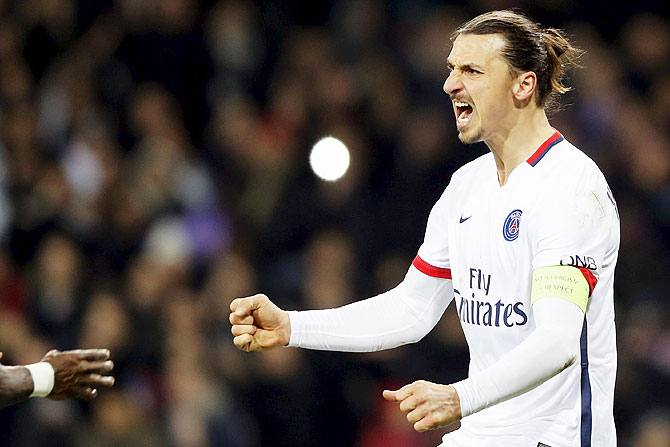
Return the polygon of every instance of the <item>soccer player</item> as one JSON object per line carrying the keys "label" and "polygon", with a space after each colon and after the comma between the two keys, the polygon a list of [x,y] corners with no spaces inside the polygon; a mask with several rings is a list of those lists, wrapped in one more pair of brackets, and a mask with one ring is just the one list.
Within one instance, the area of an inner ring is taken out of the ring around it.
{"label": "soccer player", "polygon": [[232,301],[230,318],[235,346],[248,352],[282,346],[329,350],[366,351],[385,349],[419,340],[432,329],[453,299],[470,349],[469,376],[464,380],[450,385],[418,381],[382,395],[397,403],[417,431],[433,429],[461,420],[461,428],[445,435],[442,446],[615,446],[616,442],[613,409],[616,357],[613,299],[613,277],[619,245],[619,221],[615,202],[603,175],[594,162],[550,126],[545,110],[555,96],[568,90],[560,81],[566,68],[574,63],[579,53],[558,30],[543,28],[514,11],[495,11],[474,18],[455,31],[444,90],[451,98],[460,140],[467,144],[483,141],[491,151],[458,170],[429,215],[424,241],[402,283],[386,293],[336,309],[285,313],[262,294]]}
{"label": "soccer player", "polygon": [[28,365],[16,366],[10,366],[0,365],[0,408],[26,400],[30,397],[47,397],[53,400],[61,400],[71,398],[90,400],[94,399],[98,393],[97,389],[101,387],[111,387],[114,383],[114,377],[105,375],[113,369],[113,362],[109,360],[110,352],[106,349],[85,349],[60,352],[56,350],[49,351],[40,362]]}

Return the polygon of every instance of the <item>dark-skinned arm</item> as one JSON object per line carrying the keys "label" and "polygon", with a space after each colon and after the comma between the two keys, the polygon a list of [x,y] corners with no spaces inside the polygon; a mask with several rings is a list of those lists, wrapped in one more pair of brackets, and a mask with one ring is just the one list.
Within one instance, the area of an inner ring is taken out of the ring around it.
{"label": "dark-skinned arm", "polygon": [[91,400],[97,397],[99,387],[111,387],[114,383],[114,378],[107,375],[113,367],[113,362],[109,360],[110,352],[105,349],[88,349],[84,350],[62,351],[53,350],[46,354],[39,363],[25,366],[10,366],[0,365],[0,407],[4,407],[24,401],[33,396],[47,397],[53,400],[60,400],[72,398]]}

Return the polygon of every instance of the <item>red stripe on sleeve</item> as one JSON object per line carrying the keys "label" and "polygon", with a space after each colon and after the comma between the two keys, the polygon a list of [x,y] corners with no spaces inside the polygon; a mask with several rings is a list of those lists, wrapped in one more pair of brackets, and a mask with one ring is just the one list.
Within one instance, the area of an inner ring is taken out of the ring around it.
{"label": "red stripe on sleeve", "polygon": [[591,295],[597,283],[597,279],[590,270],[584,267],[577,267],[582,273],[587,281],[590,289],[589,296]]}
{"label": "red stripe on sleeve", "polygon": [[447,279],[452,279],[451,270],[448,268],[442,268],[433,266],[426,262],[417,255],[413,260],[412,265],[420,271],[425,274],[432,277]]}

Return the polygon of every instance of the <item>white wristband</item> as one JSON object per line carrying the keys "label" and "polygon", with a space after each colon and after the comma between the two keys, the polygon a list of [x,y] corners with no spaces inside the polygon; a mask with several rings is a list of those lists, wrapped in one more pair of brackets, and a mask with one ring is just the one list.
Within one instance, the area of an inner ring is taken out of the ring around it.
{"label": "white wristband", "polygon": [[50,363],[46,362],[40,362],[24,366],[29,370],[33,381],[34,387],[30,397],[45,397],[49,395],[53,389],[55,377],[54,369]]}

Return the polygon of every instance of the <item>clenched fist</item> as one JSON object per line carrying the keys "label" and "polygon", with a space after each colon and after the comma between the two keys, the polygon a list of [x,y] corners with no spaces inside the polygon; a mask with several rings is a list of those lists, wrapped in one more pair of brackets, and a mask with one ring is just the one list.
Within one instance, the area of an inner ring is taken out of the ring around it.
{"label": "clenched fist", "polygon": [[421,380],[405,386],[396,391],[383,390],[383,396],[386,400],[400,403],[400,410],[407,413],[407,420],[413,424],[415,430],[419,432],[441,428],[460,420],[462,416],[459,397],[454,387],[449,385],[442,385]]}
{"label": "clenched fist", "polygon": [[231,313],[229,318],[232,325],[231,331],[234,336],[234,343],[237,348],[246,352],[264,350],[287,345],[290,339],[290,321],[287,312],[281,309],[271,302],[267,296],[260,294],[249,297],[232,300],[230,307]]}

